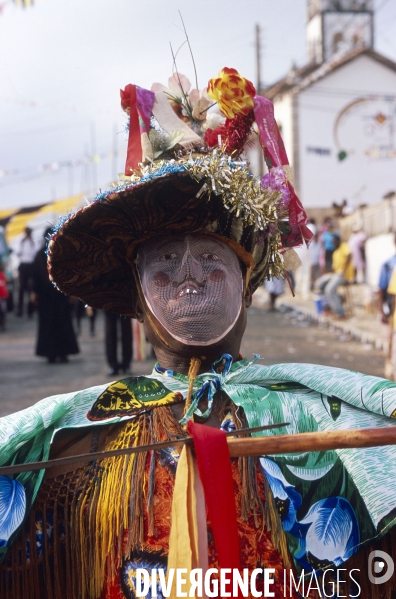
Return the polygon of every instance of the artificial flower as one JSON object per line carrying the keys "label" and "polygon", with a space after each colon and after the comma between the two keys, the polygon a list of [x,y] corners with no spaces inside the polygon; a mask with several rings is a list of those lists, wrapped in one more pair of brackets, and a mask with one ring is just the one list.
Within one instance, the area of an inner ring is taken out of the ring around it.
{"label": "artificial flower", "polygon": [[261,186],[266,188],[270,190],[281,192],[280,201],[286,206],[290,201],[291,195],[289,186],[285,171],[283,167],[273,167],[261,180]]}
{"label": "artificial flower", "polygon": [[153,149],[153,158],[156,159],[164,153],[170,150],[182,140],[185,134],[181,131],[173,131],[169,134],[158,133],[155,129],[151,129],[149,136],[149,140]]}
{"label": "artificial flower", "polygon": [[217,102],[221,111],[227,118],[231,119],[238,115],[247,115],[252,109],[254,105],[254,97],[256,93],[254,85],[246,79],[240,76],[236,69],[224,67],[219,73],[218,77],[211,79],[208,83],[207,92],[210,98]]}
{"label": "artificial flower", "polygon": [[215,129],[221,125],[225,123],[226,118],[219,112],[209,111],[208,110],[205,124],[205,128],[208,129]]}
{"label": "artificial flower", "polygon": [[209,147],[215,147],[219,142],[219,135],[220,137],[222,150],[229,155],[238,154],[242,152],[243,148],[247,141],[249,136],[254,118],[254,113],[251,111],[245,116],[236,115],[233,119],[226,119],[225,124],[221,125],[215,129],[207,129],[205,133],[204,140]]}
{"label": "artificial flower", "polygon": [[135,86],[131,85],[133,84],[128,84],[125,88],[124,90],[120,90],[121,104],[122,109],[129,115],[130,111],[130,106],[131,94],[132,90]]}
{"label": "artificial flower", "polygon": [[141,112],[143,117],[148,120],[148,124],[149,123],[155,98],[154,92],[148,90],[141,87],[136,87],[136,93],[137,107],[140,113]]}
{"label": "artificial flower", "polygon": [[[193,108],[192,112],[192,116],[195,121],[204,122],[207,117],[207,110],[210,105],[210,101],[203,97],[198,99],[197,103],[190,102]],[[192,91],[198,91],[197,89]],[[191,98],[191,93],[189,97]]]}

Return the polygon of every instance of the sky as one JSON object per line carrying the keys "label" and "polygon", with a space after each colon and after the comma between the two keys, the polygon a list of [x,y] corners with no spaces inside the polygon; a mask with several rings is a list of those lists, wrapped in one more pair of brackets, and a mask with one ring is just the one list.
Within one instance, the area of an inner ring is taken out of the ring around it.
{"label": "sky", "polygon": [[[259,24],[261,31],[261,82],[269,84],[286,75],[292,63],[302,66],[306,63],[305,34],[307,0],[120,0],[35,0],[34,6],[23,9],[11,0],[0,0],[0,209],[37,205],[83,192],[91,197],[101,189],[107,189],[118,172],[123,170],[126,150],[125,116],[120,107],[119,90],[131,82],[150,89],[152,82],[166,83],[172,72],[171,44],[175,53],[185,40],[179,13],[181,11],[192,48],[200,89],[225,66],[234,67],[245,77],[256,83],[255,25]],[[377,10],[375,24],[375,49],[396,62],[396,0],[374,0]],[[195,82],[194,69],[188,48],[185,44],[177,54],[177,69]]]}

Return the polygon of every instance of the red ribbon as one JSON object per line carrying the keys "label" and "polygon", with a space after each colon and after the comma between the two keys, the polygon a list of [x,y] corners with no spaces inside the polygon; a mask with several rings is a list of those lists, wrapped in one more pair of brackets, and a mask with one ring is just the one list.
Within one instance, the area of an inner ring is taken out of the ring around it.
{"label": "red ribbon", "polygon": [[226,437],[224,431],[208,426],[197,424],[189,421],[187,427],[193,438],[198,468],[204,491],[206,505],[212,528],[220,568],[235,568],[240,569],[240,558],[234,484],[232,474],[230,458]]}
{"label": "red ribbon", "polygon": [[306,213],[304,209],[300,200],[296,194],[293,186],[288,181],[288,186],[291,194],[290,198],[289,209],[289,223],[291,227],[292,231],[298,229],[300,232],[302,237],[308,245],[311,240],[313,236],[312,232],[306,225],[308,221]]}
{"label": "red ribbon", "polygon": [[131,176],[133,170],[137,169],[139,164],[142,160],[142,155],[141,138],[138,113],[136,103],[136,85],[128,84],[125,89],[120,91],[121,95],[121,104],[124,109],[129,108],[129,114],[130,118],[127,154],[125,169],[125,175]]}

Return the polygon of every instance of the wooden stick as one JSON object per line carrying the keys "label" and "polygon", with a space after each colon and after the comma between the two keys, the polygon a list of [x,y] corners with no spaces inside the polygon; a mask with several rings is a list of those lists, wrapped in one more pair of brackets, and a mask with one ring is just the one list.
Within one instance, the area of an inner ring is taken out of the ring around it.
{"label": "wooden stick", "polygon": [[358,448],[391,445],[396,444],[396,425],[382,428],[371,428],[336,431],[314,432],[291,435],[283,435],[267,437],[259,437],[240,439],[228,439],[228,446],[231,457],[244,456],[274,455],[288,453],[298,453],[348,448]]}
{"label": "wooden stick", "polygon": [[[0,467],[0,475],[9,475],[23,472],[40,470],[81,463],[88,463],[95,460],[100,460],[123,455],[129,455],[142,452],[157,450],[184,444],[193,445],[193,441],[192,437],[184,437],[182,438],[152,444],[95,452],[50,459],[45,461],[41,461]],[[286,422],[276,424],[266,425],[226,432],[226,437],[240,435],[247,435],[256,432],[284,427],[291,423]]]}
{"label": "wooden stick", "polygon": [[[382,428],[370,428],[323,432],[316,432],[266,437],[232,438],[227,438],[230,457],[271,455],[308,452],[347,448],[358,448],[391,445],[396,444],[396,425]],[[0,467],[0,475],[9,475],[21,472],[38,470],[98,460],[121,455],[150,451],[182,444],[193,445],[193,439],[189,437],[153,444],[98,452],[53,459],[43,462],[26,463]],[[288,423],[242,430],[226,433],[227,436],[247,433],[284,426]]]}

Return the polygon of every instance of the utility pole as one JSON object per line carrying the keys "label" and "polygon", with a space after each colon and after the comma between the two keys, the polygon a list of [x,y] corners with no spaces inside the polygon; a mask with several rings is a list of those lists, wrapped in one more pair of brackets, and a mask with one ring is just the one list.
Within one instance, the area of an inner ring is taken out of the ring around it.
{"label": "utility pole", "polygon": [[255,37],[256,59],[256,90],[257,94],[260,94],[261,88],[261,36],[260,25],[256,23],[255,30]]}
{"label": "utility pole", "polygon": [[[260,25],[256,22],[255,29],[255,39],[256,61],[256,93],[260,96],[261,88],[261,36]],[[258,158],[257,160],[258,172],[260,179],[264,176],[264,161],[260,145],[257,144],[258,148],[257,152]]]}

